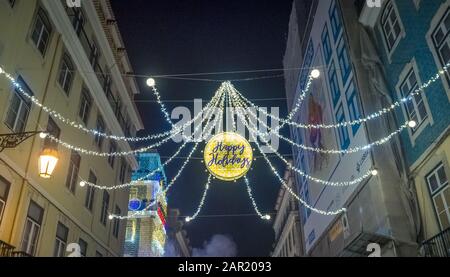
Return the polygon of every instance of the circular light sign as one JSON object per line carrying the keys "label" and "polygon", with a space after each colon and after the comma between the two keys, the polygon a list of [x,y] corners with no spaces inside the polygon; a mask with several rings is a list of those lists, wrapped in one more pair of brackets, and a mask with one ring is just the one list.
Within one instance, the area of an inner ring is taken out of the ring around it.
{"label": "circular light sign", "polygon": [[136,211],[140,210],[140,209],[142,205],[142,201],[139,199],[131,199],[129,202],[129,210],[132,211]]}
{"label": "circular light sign", "polygon": [[218,179],[226,181],[233,181],[239,179],[247,173],[251,166],[253,158],[253,151],[251,146],[248,141],[237,133],[227,132],[214,136],[207,144],[204,151],[204,161],[208,171]]}

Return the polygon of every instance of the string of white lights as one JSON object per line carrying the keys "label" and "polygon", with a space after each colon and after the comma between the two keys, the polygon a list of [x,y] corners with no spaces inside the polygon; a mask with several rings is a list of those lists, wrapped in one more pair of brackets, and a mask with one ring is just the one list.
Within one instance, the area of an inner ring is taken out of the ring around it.
{"label": "string of white lights", "polygon": [[286,183],[284,179],[282,178],[268,158],[265,153],[261,148],[259,143],[257,139],[254,134],[250,132],[250,133],[254,140],[260,153],[261,153],[269,167],[270,167],[273,173],[278,179],[282,186],[295,198],[308,209],[319,214],[327,216],[337,215],[343,213],[347,211],[344,207],[338,210],[332,211],[327,211],[319,209],[316,208],[308,204],[305,200],[300,197],[294,192],[292,190]]}
{"label": "string of white lights", "polygon": [[253,196],[251,187],[250,186],[249,181],[247,177],[248,176],[244,176],[244,178],[247,189],[248,194],[252,202],[253,208],[254,206],[255,211],[261,219],[269,221],[271,218],[271,216],[269,214],[263,215],[260,211]]}
{"label": "string of white lights", "polygon": [[[163,169],[174,160],[185,147],[188,143],[188,141],[185,141],[182,146],[178,149],[174,155],[169,158],[160,168],[154,170],[148,174],[137,179],[131,182],[113,186],[100,185],[89,182],[84,180],[80,177],[81,181],[79,183],[81,187],[88,186],[96,188],[100,190],[113,190],[122,189],[134,186],[139,182],[144,181]],[[205,118],[200,125],[196,127],[194,131],[194,136],[198,132],[204,121],[206,120],[206,126],[208,126],[211,120],[213,114],[211,109],[207,114]],[[209,128],[206,133],[206,137],[210,133],[215,125],[220,119],[220,117],[215,119],[213,124]],[[225,97],[224,93],[222,91],[220,94],[221,99]],[[186,160],[190,160],[192,157],[192,155],[186,158]],[[214,108],[218,104],[218,100],[214,104]]]}
{"label": "string of white lights", "polygon": [[[424,92],[429,86],[437,81],[448,72],[448,70],[450,67],[450,63],[448,63],[432,77],[426,82],[408,96],[400,99],[399,101],[394,102],[391,106],[382,109],[363,118],[357,119],[355,120],[342,122],[334,124],[305,124],[294,122],[289,118],[285,119],[269,114],[266,110],[259,107],[253,103],[244,96],[238,91],[236,90],[237,94],[249,105],[265,115],[283,123],[281,125],[271,131],[272,132],[278,132],[285,124],[295,127],[305,129],[326,129],[346,127],[350,126],[359,125],[378,118],[400,107],[408,102],[413,100],[415,96],[417,96]],[[301,101],[305,100],[300,96]]]}
{"label": "string of white lights", "polygon": [[[387,136],[371,143],[366,145],[353,147],[346,149],[328,149],[318,148],[312,147],[297,143],[291,139],[286,137],[282,135],[277,132],[271,132],[276,136],[281,139],[296,147],[307,151],[320,153],[327,154],[348,154],[357,153],[362,151],[366,151],[376,146],[380,146],[387,143],[396,136],[400,134],[404,130],[409,127],[412,128],[416,127],[417,123],[414,121],[408,121],[404,124]],[[250,115],[265,128],[270,129],[268,125],[249,109],[247,109]],[[268,140],[269,133],[264,133],[255,128],[248,126],[249,131],[256,132],[258,136]],[[235,92],[235,88],[233,86],[233,99],[237,102],[240,107],[246,106]]]}
{"label": "string of white lights", "polygon": [[163,133],[150,135],[143,137],[131,137],[111,135],[94,129],[87,129],[84,125],[72,120],[68,119],[61,114],[49,107],[42,104],[37,98],[33,96],[28,94],[11,74],[7,73],[1,66],[0,69],[0,75],[5,75],[8,80],[12,83],[19,93],[31,101],[35,105],[54,118],[69,126],[80,130],[88,134],[118,141],[123,141],[138,142],[159,139],[163,138],[172,134],[177,134],[183,131],[187,127],[197,120],[210,108],[210,104],[214,101],[214,97],[216,97],[221,89],[220,87],[216,92],[214,96],[206,106],[191,120],[187,122],[181,126],[172,125],[173,129],[169,131]]}
{"label": "string of white lights", "polygon": [[200,203],[195,213],[191,216],[185,218],[186,223],[187,222],[190,222],[196,219],[200,213],[204,205],[205,200],[210,187],[210,184],[212,179],[212,175],[210,174],[206,183],[204,192],[201,199]]}
{"label": "string of white lights", "polygon": [[[370,177],[378,174],[378,171],[375,169],[371,169],[362,176],[351,181],[340,181],[338,182],[325,180],[311,176],[300,169],[294,166],[285,159],[282,155],[278,153],[264,137],[261,137],[261,139],[272,152],[288,166],[288,168],[294,171],[305,178],[313,182],[327,186],[342,187],[355,185],[360,183]],[[257,132],[252,132],[252,129],[245,118],[238,109],[237,112],[238,117],[245,126],[250,130],[250,134],[254,135]],[[250,120],[250,124],[255,128],[255,126]],[[265,159],[268,156],[263,155]],[[257,141],[254,142],[257,143]]]}
{"label": "string of white lights", "polygon": [[[165,195],[167,192],[173,185],[179,177],[190,160],[190,159],[196,150],[200,142],[196,142],[192,150],[189,154],[188,157],[182,166],[179,170],[177,174],[163,191],[159,192],[155,198],[156,199],[161,195]],[[127,216],[124,216],[112,214],[109,216],[110,220],[115,219],[125,220],[126,219],[131,219],[139,217],[146,216],[146,214],[153,206],[157,204],[157,199],[147,206],[144,210],[136,212],[131,213]],[[220,123],[223,119],[223,115],[225,98],[224,97],[221,103],[221,108],[220,106],[221,111],[220,116],[214,120],[220,120],[219,121]],[[207,133],[209,133],[212,131],[212,127],[214,127],[214,123],[211,128]]]}

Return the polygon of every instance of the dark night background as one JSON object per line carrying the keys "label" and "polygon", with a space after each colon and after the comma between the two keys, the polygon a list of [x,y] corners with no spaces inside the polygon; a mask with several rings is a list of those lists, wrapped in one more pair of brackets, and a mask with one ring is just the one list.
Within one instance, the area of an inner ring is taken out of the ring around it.
{"label": "dark night background", "polygon": [[[287,36],[289,17],[292,4],[292,0],[174,0],[170,1],[136,0],[112,0],[113,7],[135,74],[153,75],[269,69],[282,68],[282,62]],[[200,247],[214,235],[219,234],[230,235],[237,245],[239,256],[269,256],[274,238],[272,224],[262,220],[256,216],[242,180],[237,183],[226,183],[215,181],[212,185],[201,215],[225,215],[223,216],[201,217],[185,226],[193,247]],[[198,160],[194,160],[186,168],[183,174],[173,187],[168,196],[170,208],[180,208],[182,216],[192,215],[199,204],[207,177],[203,164]],[[170,112],[174,107],[182,105],[187,106],[193,111],[193,103],[173,101],[191,100],[198,98],[208,101],[221,83],[162,79],[157,79],[157,86]],[[280,185],[262,158],[254,163],[254,170],[248,173],[256,200],[262,211],[273,213]],[[169,127],[164,118],[149,88],[145,87],[145,78],[138,79],[141,89],[141,95],[136,99],[146,130],[138,135],[152,134],[167,131]],[[285,97],[283,77],[273,79],[242,82],[236,82],[235,85],[248,99]],[[225,75],[195,76],[195,78],[234,79],[280,74],[283,72],[266,72]],[[282,116],[286,116],[286,100],[256,102],[259,106],[280,107]],[[177,160],[165,169],[169,180],[176,174],[184,160]],[[159,149],[161,156],[171,156],[179,145],[170,142]],[[280,173],[284,174],[285,168],[280,160],[273,159]],[[281,142],[279,152],[285,154],[290,153],[290,148]],[[194,156],[199,157],[205,144],[201,144]],[[187,151],[180,156],[187,156]]]}

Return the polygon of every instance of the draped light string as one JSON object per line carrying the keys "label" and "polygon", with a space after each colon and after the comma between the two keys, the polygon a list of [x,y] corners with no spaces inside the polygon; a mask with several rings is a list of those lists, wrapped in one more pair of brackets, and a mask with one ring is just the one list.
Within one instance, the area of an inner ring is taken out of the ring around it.
{"label": "draped light string", "polygon": [[[271,132],[276,136],[281,139],[296,147],[307,151],[320,153],[327,154],[350,154],[357,153],[362,151],[366,151],[376,146],[380,146],[387,143],[404,130],[409,127],[412,128],[416,127],[417,123],[414,121],[408,121],[404,124],[387,136],[371,143],[366,145],[353,147],[346,149],[328,149],[318,148],[312,147],[297,143],[291,139],[285,137],[277,132]],[[247,109],[250,115],[265,128],[270,129],[268,125],[249,109]],[[242,107],[246,106],[245,105],[236,93],[236,89],[233,87],[231,87],[233,92],[233,99]],[[268,133],[264,133],[259,131],[256,127],[254,128],[248,126],[249,130],[257,133],[257,135],[266,139],[269,135]]]}
{"label": "draped light string", "polygon": [[[428,87],[437,81],[448,72],[448,70],[450,67],[450,63],[448,63],[432,77],[428,81],[422,85],[408,96],[400,99],[400,100],[395,102],[387,108],[384,108],[365,117],[355,120],[342,122],[334,124],[305,124],[294,122],[289,119],[284,119],[273,115],[269,113],[263,109],[257,106],[249,100],[242,95],[239,91],[236,91],[239,96],[249,105],[265,115],[283,123],[281,125],[271,131],[272,132],[279,132],[277,131],[287,124],[294,127],[305,129],[328,129],[346,127],[350,126],[359,125],[378,118],[390,112],[408,102],[413,100],[415,96],[421,95]],[[305,98],[300,97],[301,101]]]}
{"label": "draped light string", "polygon": [[[159,192],[155,198],[158,199],[158,196],[166,194],[169,189],[170,191],[170,189],[180,176],[196,150],[200,142],[196,142],[192,150],[189,154],[188,157],[180,169],[177,174],[163,191]],[[112,214],[108,217],[111,219],[121,219],[119,220],[138,218],[136,217],[146,216],[148,211],[155,205],[157,204],[157,200],[155,200],[149,204],[143,211],[134,212],[127,216],[124,216]],[[225,98],[224,96],[220,108],[221,112],[219,117],[215,119],[219,121],[220,123],[223,119],[223,115]],[[215,124],[213,124],[210,129],[207,133],[211,132]]]}
{"label": "draped light string", "polygon": [[[100,190],[114,190],[128,188],[136,185],[136,182],[140,182],[145,180],[149,178],[159,172],[163,169],[175,159],[186,146],[188,143],[186,140],[181,147],[179,147],[177,151],[159,168],[154,170],[147,175],[143,176],[138,179],[131,182],[113,186],[99,185],[83,180],[80,176],[81,182],[79,183],[81,187],[88,186],[96,188]],[[208,111],[205,118],[202,120],[202,124],[196,127],[193,134],[195,135],[199,130],[203,123],[206,121],[206,127],[211,122],[212,112]],[[215,125],[221,119],[216,118],[208,131],[207,129],[206,135],[210,133]],[[214,107],[218,104],[216,100]],[[221,93],[222,98],[223,93]],[[186,158],[190,159],[191,157]]]}
{"label": "draped light string", "polygon": [[[76,151],[82,154],[86,155],[102,157],[106,157],[127,156],[134,155],[145,152],[158,147],[166,143],[176,136],[179,132],[179,131],[162,140],[148,146],[129,151],[115,152],[101,152],[90,150],[85,149],[78,146],[74,146],[48,133],[46,137],[66,148],[70,150]],[[192,138],[186,137],[186,141],[192,142],[193,140]],[[220,89],[217,93],[221,94]],[[208,109],[213,111],[213,108]]]}
{"label": "draped light string", "polygon": [[295,198],[302,204],[307,208],[312,211],[325,216],[331,216],[340,214],[346,212],[347,210],[346,208],[342,208],[338,210],[332,211],[327,211],[318,209],[310,205],[303,199],[296,194],[279,174],[265,153],[261,148],[256,137],[255,136],[251,131],[250,134],[252,136],[259,151],[261,153],[269,167],[270,167],[273,173],[278,179],[282,186]]}
{"label": "draped light string", "polygon": [[199,205],[194,215],[185,218],[186,223],[187,222],[190,222],[196,219],[200,213],[204,205],[205,200],[210,187],[210,184],[212,179],[212,175],[210,174],[207,181],[203,195]]}
{"label": "draped light string", "polygon": [[244,178],[247,189],[248,194],[252,202],[253,208],[254,206],[255,211],[261,219],[269,221],[271,218],[271,216],[269,214],[263,215],[260,211],[253,196],[251,187],[250,186],[249,181],[247,177],[248,176],[244,176]]}
{"label": "draped light string", "polygon": [[[351,181],[338,182],[330,181],[325,180],[314,177],[297,168],[290,163],[280,154],[276,151],[264,137],[261,137],[262,140],[271,151],[288,166],[288,168],[294,171],[305,178],[316,183],[321,184],[326,186],[341,187],[350,186],[358,184],[365,180],[371,176],[375,175],[378,173],[375,169],[371,169],[362,176]],[[238,110],[237,114],[239,118],[250,131],[251,134],[254,135],[253,129],[252,129],[243,115]],[[255,126],[250,120],[250,124],[255,128]]]}
{"label": "draped light string", "polygon": [[69,126],[80,130],[86,133],[118,141],[138,142],[159,139],[163,138],[174,133],[178,134],[179,133],[194,122],[199,119],[202,114],[210,108],[210,104],[214,101],[214,97],[218,95],[221,88],[217,91],[216,91],[215,95],[206,106],[202,109],[200,113],[196,115],[193,119],[187,122],[181,126],[172,125],[173,129],[169,131],[163,133],[150,135],[143,137],[131,137],[111,135],[94,129],[89,129],[77,122],[72,120],[68,119],[56,111],[49,107],[44,105],[34,96],[28,94],[17,81],[13,76],[3,70],[0,66],[0,75],[2,74],[6,76],[21,95],[22,95],[28,99],[34,104],[45,112],[50,115],[54,118]]}

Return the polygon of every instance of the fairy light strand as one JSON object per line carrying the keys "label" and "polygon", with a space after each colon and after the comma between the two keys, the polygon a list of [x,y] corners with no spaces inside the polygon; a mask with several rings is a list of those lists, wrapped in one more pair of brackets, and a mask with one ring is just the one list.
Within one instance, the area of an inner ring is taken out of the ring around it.
{"label": "fairy light strand", "polygon": [[186,217],[185,220],[186,222],[190,222],[196,219],[200,213],[204,205],[207,194],[209,190],[212,178],[212,175],[210,174],[207,181],[206,186],[205,184],[205,189],[202,196],[199,206],[197,208],[196,212],[191,216]]}
{"label": "fairy light strand", "polygon": [[249,181],[247,177],[248,176],[244,176],[244,180],[246,185],[247,191],[250,198],[255,211],[261,219],[269,221],[271,218],[272,217],[268,214],[263,215],[260,211],[253,196],[251,187],[250,186]]}

